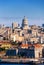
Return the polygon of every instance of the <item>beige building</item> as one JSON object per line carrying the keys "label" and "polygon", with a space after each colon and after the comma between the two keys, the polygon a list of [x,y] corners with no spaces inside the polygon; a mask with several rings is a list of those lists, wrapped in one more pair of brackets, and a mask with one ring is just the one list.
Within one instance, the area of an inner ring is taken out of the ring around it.
{"label": "beige building", "polygon": [[42,58],[43,56],[43,54],[44,50],[43,52],[44,44],[36,44],[35,47],[35,58]]}
{"label": "beige building", "polygon": [[14,29],[18,27],[18,23],[17,22],[13,22],[12,25],[12,29]]}
{"label": "beige building", "polygon": [[31,42],[37,43],[39,40],[39,38],[33,37],[31,37],[30,39],[30,43]]}
{"label": "beige building", "polygon": [[36,37],[38,34],[38,30],[36,30],[32,29],[32,35]]}
{"label": "beige building", "polygon": [[24,37],[22,36],[17,35],[19,34],[11,34],[10,40],[11,40],[15,42],[16,41],[20,41],[20,42],[24,41]]}

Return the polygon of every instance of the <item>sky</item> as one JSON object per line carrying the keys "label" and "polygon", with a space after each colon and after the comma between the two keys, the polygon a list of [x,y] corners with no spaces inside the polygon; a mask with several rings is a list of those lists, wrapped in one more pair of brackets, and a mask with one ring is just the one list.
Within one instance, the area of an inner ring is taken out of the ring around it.
{"label": "sky", "polygon": [[8,26],[11,26],[12,22],[18,22],[20,25],[22,22],[23,17],[24,19],[24,16],[28,19],[29,25],[35,25],[33,24],[40,25],[41,26],[44,22],[44,0],[0,0],[0,24],[4,24]]}

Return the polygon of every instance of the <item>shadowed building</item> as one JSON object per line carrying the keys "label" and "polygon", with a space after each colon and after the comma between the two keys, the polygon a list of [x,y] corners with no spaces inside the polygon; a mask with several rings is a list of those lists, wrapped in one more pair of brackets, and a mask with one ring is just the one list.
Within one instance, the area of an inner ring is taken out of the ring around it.
{"label": "shadowed building", "polygon": [[16,50],[15,49],[13,50],[7,50],[6,52],[6,56],[16,56]]}

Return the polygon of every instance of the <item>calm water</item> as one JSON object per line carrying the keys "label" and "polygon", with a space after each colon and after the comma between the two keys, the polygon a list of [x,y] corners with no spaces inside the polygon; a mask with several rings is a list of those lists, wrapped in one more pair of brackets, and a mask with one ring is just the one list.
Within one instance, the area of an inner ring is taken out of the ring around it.
{"label": "calm water", "polygon": [[1,65],[31,65],[29,64],[0,64]]}
{"label": "calm water", "polygon": [[[2,64],[4,63],[0,64],[1,65],[34,65],[32,64]],[[39,65],[44,65],[44,64],[36,64]]]}

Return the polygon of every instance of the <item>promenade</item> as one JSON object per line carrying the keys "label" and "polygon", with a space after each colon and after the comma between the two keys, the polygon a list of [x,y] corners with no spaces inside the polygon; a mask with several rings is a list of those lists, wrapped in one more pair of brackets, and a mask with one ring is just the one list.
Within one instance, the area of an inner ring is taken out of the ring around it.
{"label": "promenade", "polygon": [[18,59],[1,59],[1,62],[14,62],[18,63],[23,62],[23,63],[28,62],[32,62],[39,63],[43,63],[44,62],[44,58],[31,58],[33,59],[29,58],[22,58]]}

